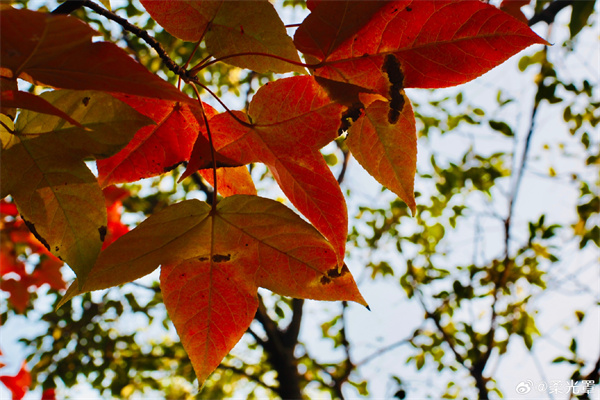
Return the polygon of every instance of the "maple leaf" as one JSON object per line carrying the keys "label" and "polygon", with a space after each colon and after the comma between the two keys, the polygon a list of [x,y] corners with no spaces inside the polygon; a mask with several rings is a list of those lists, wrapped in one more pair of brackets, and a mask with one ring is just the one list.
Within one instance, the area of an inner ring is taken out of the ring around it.
{"label": "maple leaf", "polygon": [[30,93],[16,90],[2,90],[0,101],[2,103],[2,107],[6,107],[26,109],[40,113],[58,116],[73,125],[81,127],[79,123],[72,118],[68,114],[57,108],[41,97]]}
{"label": "maple leaf", "polygon": [[[143,0],[141,2],[152,17],[171,34],[184,40],[199,41],[204,35],[207,48],[210,54],[232,65],[253,70],[260,73],[273,72],[283,73],[288,72],[305,72],[304,68],[292,64],[286,60],[301,63],[291,38],[287,35],[285,27],[274,8],[267,0],[251,1],[204,1],[188,0],[175,2],[169,1]],[[246,53],[262,53],[277,56],[276,58]],[[236,54],[241,56],[229,57]]]}
{"label": "maple leaf", "polygon": [[[205,128],[198,105],[194,103],[190,104],[126,95],[115,95],[115,97],[154,121],[154,125],[141,128],[127,145],[118,153],[111,157],[97,161],[98,171],[98,180],[103,187],[119,183],[131,182],[165,173],[183,162],[189,160],[193,147],[198,147],[198,151],[210,155],[210,143],[199,132]],[[216,111],[211,107],[205,104],[204,106],[208,116],[216,115]],[[210,160],[206,160],[204,167],[209,166]]]}
{"label": "maple leaf", "polygon": [[[343,26],[347,14],[327,14],[328,8],[319,4],[298,29],[295,36],[295,44],[311,61],[316,61],[313,67],[315,75],[329,79],[353,84],[387,96],[391,84],[399,84],[403,87],[438,88],[456,85],[467,82],[481,75],[531,44],[545,42],[526,25],[494,7],[479,1],[439,0],[402,0],[385,3],[364,26],[339,40],[335,30],[329,30],[329,37],[311,41],[311,32],[319,22],[327,19],[330,26]],[[384,63],[392,56],[399,68],[395,71],[386,70]],[[394,82],[391,76],[402,76],[402,82]]]}
{"label": "maple leaf", "polygon": [[402,92],[402,100],[394,107],[387,101],[375,100],[375,95],[371,101],[367,100],[368,95],[360,95],[366,107],[363,114],[353,123],[348,132],[346,143],[355,158],[376,180],[400,197],[410,208],[414,214],[416,210],[416,205],[414,197],[414,177],[416,172],[417,150],[417,141],[414,115],[410,102]]}
{"label": "maple leaf", "polygon": [[22,399],[27,392],[31,383],[31,376],[29,372],[26,367],[26,363],[24,361],[17,375],[13,376],[0,376],[0,381],[9,389],[12,394],[13,400],[18,400]]}
{"label": "maple leaf", "polygon": [[[106,233],[106,212],[104,197],[95,177],[83,161],[90,157],[100,158],[109,156],[120,150],[133,136],[138,129],[153,122],[128,106],[109,95],[101,92],[60,90],[45,93],[40,96],[61,110],[68,110],[70,115],[80,123],[83,128],[75,127],[59,117],[22,110],[16,122],[13,134],[4,129],[0,130],[0,138],[2,142],[1,165],[2,197],[11,194],[18,207],[19,211],[30,229],[52,254],[67,262],[81,280],[96,260]],[[7,118],[4,124],[12,124]]]}
{"label": "maple leaf", "polygon": [[[218,191],[222,196],[226,197],[238,194],[256,195],[257,192],[247,167],[241,166],[242,167],[224,168],[218,168],[217,171]],[[213,170],[206,169],[199,171],[200,175],[210,184],[214,187],[214,179]]]}
{"label": "maple leaf", "polygon": [[40,83],[66,89],[109,91],[179,101],[194,101],[173,86],[150,72],[113,43],[99,42],[92,43],[91,38],[99,34],[78,18],[60,15],[55,15],[27,10],[3,9],[0,13],[0,57],[1,75],[13,79],[22,78],[34,83]]}
{"label": "maple leaf", "polygon": [[[279,80],[264,86],[257,91],[250,104],[247,116],[240,112],[218,114],[210,120],[210,128],[213,133],[213,142],[218,154],[243,164],[261,162],[268,166],[282,190],[298,210],[308,218],[323,235],[331,241],[335,248],[341,265],[344,256],[347,231],[347,211],[344,198],[338,183],[318,150],[337,137],[344,107],[332,101],[325,91],[311,76],[299,76]],[[234,117],[246,124],[239,123]]]}
{"label": "maple leaf", "polygon": [[148,274],[161,265],[161,286],[167,310],[191,359],[200,383],[204,381],[236,343],[250,324],[258,306],[257,291],[260,286],[286,296],[324,300],[346,300],[366,304],[347,268],[338,268],[335,250],[315,229],[286,207],[275,201],[255,196],[235,195],[224,199],[213,209],[206,203],[195,200],[183,201],[154,214],[101,253],[87,280],[79,289],[76,283],[72,284],[60,304],[82,292],[107,288],[133,280]]}

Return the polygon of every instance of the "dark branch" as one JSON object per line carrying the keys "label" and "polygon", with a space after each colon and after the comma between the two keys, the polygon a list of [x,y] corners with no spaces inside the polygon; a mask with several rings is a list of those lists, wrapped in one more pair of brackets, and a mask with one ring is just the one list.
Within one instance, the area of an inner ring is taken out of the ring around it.
{"label": "dark branch", "polygon": [[564,8],[573,4],[574,0],[556,0],[550,4],[550,5],[540,12],[536,14],[527,22],[530,27],[539,22],[545,22],[549,24],[553,23],[557,14]]}
{"label": "dark branch", "polygon": [[84,0],[67,0],[50,13],[55,14],[60,14],[67,15],[71,13],[81,7],[84,6]]}
{"label": "dark branch", "polygon": [[173,61],[162,47],[159,42],[149,35],[147,31],[141,29],[130,23],[125,19],[103,8],[90,0],[81,0],[84,6],[109,19],[119,24],[126,30],[137,36],[143,40],[158,53],[159,56],[169,70],[182,77],[183,80],[187,82],[190,77],[186,69],[182,68]]}

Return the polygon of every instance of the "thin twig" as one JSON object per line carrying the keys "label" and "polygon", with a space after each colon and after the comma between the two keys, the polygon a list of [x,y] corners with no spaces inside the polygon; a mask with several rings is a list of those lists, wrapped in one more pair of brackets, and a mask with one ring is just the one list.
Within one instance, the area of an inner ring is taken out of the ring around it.
{"label": "thin twig", "polygon": [[186,83],[189,79],[188,71],[175,63],[169,56],[157,40],[150,36],[148,32],[130,23],[125,19],[103,8],[90,0],[82,0],[83,6],[87,7],[99,14],[119,24],[126,30],[141,38],[143,40],[158,53],[159,56],[169,70],[180,76]]}
{"label": "thin twig", "polygon": [[199,92],[195,85],[191,85],[197,97],[198,102],[201,110],[211,150],[211,154],[213,174],[213,195],[212,202],[211,206],[213,210],[215,209],[217,202],[218,185],[217,174],[217,170],[216,153],[207,115],[206,115],[203,103],[201,100]]}
{"label": "thin twig", "polygon": [[272,391],[276,391],[276,388],[270,386],[263,382],[259,377],[246,373],[243,369],[227,365],[221,364],[217,369],[228,370],[245,377],[251,381],[263,387]]}

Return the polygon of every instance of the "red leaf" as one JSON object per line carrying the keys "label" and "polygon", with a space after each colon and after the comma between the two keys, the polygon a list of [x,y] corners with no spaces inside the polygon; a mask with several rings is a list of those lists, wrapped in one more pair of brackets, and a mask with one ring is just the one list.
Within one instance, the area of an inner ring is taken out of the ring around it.
{"label": "red leaf", "polygon": [[53,290],[61,290],[66,289],[66,285],[62,277],[61,268],[64,263],[55,257],[48,253],[48,255],[44,256],[34,272],[32,276],[35,286],[39,287],[47,283]]}
{"label": "red leaf", "polygon": [[200,382],[205,380],[237,342],[246,330],[255,315],[258,304],[256,295],[258,287],[265,287],[282,295],[325,300],[347,299],[366,305],[346,267],[338,270],[336,257],[330,244],[313,228],[284,206],[274,201],[253,196],[232,196],[221,201],[214,212],[205,209],[206,219],[194,228],[195,248],[194,256],[182,258],[180,262],[165,262],[161,268],[161,286],[166,307],[190,358]]}
{"label": "red leaf", "polygon": [[1,11],[0,20],[1,33],[0,42],[0,65],[9,71],[12,78],[22,78],[61,88],[81,90],[95,90],[125,93],[171,100],[194,101],[173,86],[150,72],[143,66],[135,61],[123,50],[112,43],[91,43],[91,37],[98,34],[78,18],[50,14],[20,9],[9,9]]}
{"label": "red leaf", "polygon": [[[204,128],[204,123],[200,124],[196,116],[201,115],[197,105],[183,104],[176,102],[125,95],[116,95],[117,98],[153,120],[157,124],[141,128],[123,150],[111,157],[97,161],[99,183],[104,187],[118,183],[131,182],[165,173],[190,158],[194,143],[205,152],[210,153],[210,146],[203,136],[197,134]],[[217,114],[211,106],[204,105],[209,115]]]}
{"label": "red leaf", "polygon": [[[306,31],[314,25],[314,21],[307,18],[307,28],[300,27],[296,33],[295,42],[298,48],[318,61],[314,73],[318,76],[367,88],[387,96],[391,82],[406,87],[436,88],[456,85],[467,82],[481,75],[531,44],[546,43],[527,26],[494,7],[479,1],[441,0],[403,0],[386,3],[367,24],[344,40],[336,40],[337,33],[332,31],[328,40],[321,42],[335,44],[333,50],[307,39]],[[345,15],[332,16],[329,24],[336,26],[338,20]],[[386,61],[399,67],[391,71],[385,67]],[[400,78],[400,82],[393,82],[393,76]]]}
{"label": "red leaf", "polygon": [[0,214],[14,216],[18,215],[16,204],[12,203],[7,203],[4,199],[0,201]]}
{"label": "red leaf", "polygon": [[500,5],[500,9],[505,12],[513,16],[522,22],[527,24],[528,20],[527,17],[522,13],[521,8],[529,4],[531,0],[503,0]]}
{"label": "red leaf", "polygon": [[9,293],[9,299],[13,306],[18,312],[23,313],[26,309],[29,302],[30,294],[28,290],[30,285],[28,281],[28,276],[24,276],[19,280],[11,279],[1,280],[1,290]]}
{"label": "red leaf", "polygon": [[417,150],[417,140],[414,115],[409,99],[402,93],[402,99],[400,109],[390,107],[390,102],[377,100],[369,104],[363,99],[367,96],[361,96],[366,107],[363,114],[350,128],[346,142],[353,155],[362,166],[379,182],[397,195],[406,202],[414,214],[417,210],[414,195],[414,177],[416,172]]}
{"label": "red leaf", "polygon": [[55,390],[54,388],[51,388],[44,390],[42,394],[41,400],[56,400],[56,395]]}
{"label": "red leaf", "polygon": [[[312,77],[294,77],[279,80],[264,86],[256,93],[249,107],[249,116],[253,124],[244,127],[226,112],[211,119],[210,124],[216,150],[224,156],[242,163],[261,162],[268,166],[283,191],[297,209],[309,219],[319,231],[333,243],[340,261],[344,258],[347,229],[347,212],[344,198],[335,178],[327,166],[318,149],[337,137],[343,107],[333,102]],[[250,122],[242,112],[234,112],[240,120]]]}
{"label": "red leaf", "polygon": [[0,103],[1,101],[3,107],[7,107],[27,109],[40,113],[54,115],[66,120],[71,124],[76,126],[81,127],[80,123],[76,121],[63,111],[57,108],[41,97],[25,92],[14,90],[6,90],[1,93]]}
{"label": "red leaf", "polygon": [[123,206],[121,200],[129,195],[129,191],[125,189],[112,186],[102,189],[106,199],[107,215],[107,233],[104,239],[103,246],[103,250],[111,244],[117,239],[128,232],[130,228],[121,222],[121,217],[123,210]]}
{"label": "red leaf", "polygon": [[22,399],[27,392],[31,383],[31,377],[29,372],[26,368],[26,363],[24,362],[20,370],[16,376],[0,376],[0,381],[11,391],[13,400],[18,400]]}

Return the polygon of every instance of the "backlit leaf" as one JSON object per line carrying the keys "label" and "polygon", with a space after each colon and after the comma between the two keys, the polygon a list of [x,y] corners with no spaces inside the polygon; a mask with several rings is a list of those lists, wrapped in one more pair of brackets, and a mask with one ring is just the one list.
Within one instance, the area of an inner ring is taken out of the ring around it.
{"label": "backlit leaf", "polygon": [[0,102],[2,103],[2,107],[20,108],[29,110],[44,114],[54,115],[64,119],[74,126],[82,126],[66,113],[60,110],[39,96],[26,92],[14,90],[2,90]]}
{"label": "backlit leaf", "polygon": [[[286,207],[277,202],[255,196],[235,195],[222,200],[213,212],[208,204],[194,200],[181,202],[154,214],[132,231],[119,239],[102,253],[81,290],[88,291],[114,286],[144,276],[162,264],[161,287],[168,312],[190,357],[200,382],[204,381],[236,343],[249,325],[257,309],[257,288],[264,287],[283,295],[321,300],[346,300],[366,304],[347,268],[338,269],[335,250],[315,229]],[[78,291],[70,288],[65,298],[69,298]]]}
{"label": "backlit leaf", "polygon": [[[222,196],[226,197],[238,194],[256,195],[257,193],[256,189],[249,172],[247,166],[239,166],[241,167],[222,168],[218,168],[217,171],[218,191]],[[214,187],[214,178],[212,169],[207,169],[199,171],[199,174],[210,184]]]}
{"label": "backlit leaf", "polygon": [[417,150],[417,141],[414,115],[410,102],[407,97],[402,94],[403,101],[399,110],[390,107],[390,103],[386,101],[376,100],[365,108],[364,113],[350,128],[346,142],[353,155],[362,166],[379,182],[397,195],[408,204],[413,213],[417,210],[414,197],[414,177],[416,172]]}
{"label": "backlit leaf", "polygon": [[3,69],[3,77],[8,69],[9,78],[21,78],[40,83],[66,89],[110,91],[164,99],[184,101],[194,101],[173,86],[150,72],[113,43],[101,42],[92,43],[91,38],[98,33],[77,18],[61,15],[56,15],[26,10],[9,9],[0,11],[0,65]]}
{"label": "backlit leaf", "polygon": [[[243,68],[247,68],[262,73],[270,71],[279,73],[292,72],[305,72],[304,68],[292,64],[281,59],[248,53],[264,53],[295,62],[300,62],[296,49],[275,9],[267,0],[249,1],[197,1],[193,0],[179,1],[165,1],[143,0],[142,4],[154,19],[170,33],[184,40],[199,41],[204,34],[208,51],[216,58],[224,58],[224,62]],[[236,57],[229,57],[230,55],[245,53]]]}
{"label": "backlit leaf", "polygon": [[219,114],[211,119],[210,124],[216,150],[222,155],[243,164],[260,161],[268,166],[283,191],[298,210],[308,218],[322,234],[332,242],[341,262],[344,257],[347,228],[347,212],[344,199],[338,184],[318,150],[337,137],[343,107],[333,102],[312,77],[294,77],[279,80],[264,86],[255,95],[249,107],[248,117],[240,112],[234,112],[238,119],[246,121],[249,126],[240,124],[228,113]]}
{"label": "backlit leaf", "polygon": [[[334,50],[323,48],[302,34],[302,25],[298,30],[295,40],[297,47],[318,61],[313,70],[316,76],[352,84],[373,90],[383,95],[388,93],[390,83],[394,83],[394,75],[400,75],[403,79],[399,83],[404,87],[436,88],[456,85],[467,82],[481,75],[531,44],[544,42],[525,24],[492,6],[479,1],[435,0],[401,0],[387,3],[375,13],[368,23],[341,43],[335,40],[337,32],[331,31],[333,36],[319,42],[339,44]],[[332,19],[343,19],[345,15],[330,15]],[[385,63],[396,66],[392,71]],[[314,23],[308,17],[306,23]],[[329,22],[335,27],[337,22]]]}
{"label": "backlit leaf", "polygon": [[[126,95],[116,95],[117,98],[153,120],[156,124],[141,128],[130,142],[120,152],[109,158],[98,161],[98,180],[103,187],[119,183],[131,182],[165,173],[185,161],[189,160],[195,141],[206,153],[210,153],[210,146],[207,140],[199,133],[204,127],[204,122],[199,123],[197,117],[200,112],[197,105]],[[212,107],[205,105],[208,115],[217,114]]]}
{"label": "backlit leaf", "polygon": [[10,193],[17,204],[20,213],[38,239],[55,255],[68,263],[80,279],[84,280],[88,270],[96,260],[106,233],[106,209],[103,195],[95,177],[82,160],[91,157],[107,157],[121,149],[133,136],[138,129],[153,122],[125,104],[104,93],[63,90],[43,93],[42,97],[54,106],[70,114],[83,128],[73,126],[59,117],[23,110],[15,124],[15,134],[1,130],[2,154],[1,162],[2,198]]}

